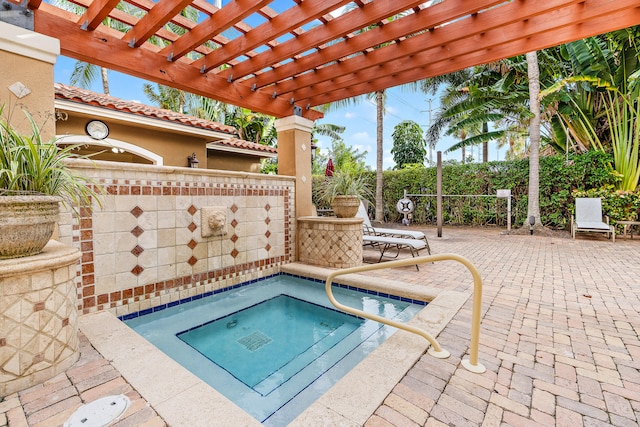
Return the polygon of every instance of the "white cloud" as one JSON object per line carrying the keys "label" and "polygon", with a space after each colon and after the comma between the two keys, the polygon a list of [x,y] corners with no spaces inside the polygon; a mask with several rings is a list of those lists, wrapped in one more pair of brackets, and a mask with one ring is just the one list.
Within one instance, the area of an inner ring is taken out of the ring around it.
{"label": "white cloud", "polygon": [[385,170],[393,168],[395,166],[395,162],[393,158],[393,156],[383,156],[383,169]]}
{"label": "white cloud", "polygon": [[[353,142],[364,142],[369,143],[371,142],[373,138],[368,132],[364,131],[362,132],[358,132],[354,133],[350,138],[349,136],[349,140]],[[353,143],[349,145],[355,145]]]}
{"label": "white cloud", "polygon": [[346,112],[344,116],[347,119],[349,119],[357,117],[357,114],[353,112]]}
{"label": "white cloud", "polygon": [[346,5],[335,10],[330,12],[330,16],[331,14],[334,18],[339,16],[343,14],[346,7]]}

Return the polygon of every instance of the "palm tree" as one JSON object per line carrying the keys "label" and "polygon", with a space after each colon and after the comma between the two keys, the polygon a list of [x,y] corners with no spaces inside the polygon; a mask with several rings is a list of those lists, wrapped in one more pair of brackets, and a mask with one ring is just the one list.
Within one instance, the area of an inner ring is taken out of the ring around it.
{"label": "palm tree", "polygon": [[[539,95],[540,93],[540,76],[537,56],[536,52],[528,52],[526,55],[528,70],[529,92],[529,105],[532,116],[530,120],[529,135],[530,135],[529,156],[529,172],[528,203],[527,218],[534,218],[534,227],[541,227],[540,211],[539,206],[539,161],[540,139],[540,124],[541,116]],[[525,225],[530,222],[526,220]]]}
{"label": "palm tree", "polygon": [[143,86],[143,91],[149,100],[161,108],[181,113],[185,113],[185,108],[187,93],[181,90],[158,84],[155,89],[151,84],[145,83]]}
{"label": "palm tree", "polygon": [[376,109],[376,176],[375,211],[375,221],[384,222],[383,189],[383,155],[384,151],[383,130],[383,123],[385,108],[385,103],[386,99],[384,90],[375,91]]}

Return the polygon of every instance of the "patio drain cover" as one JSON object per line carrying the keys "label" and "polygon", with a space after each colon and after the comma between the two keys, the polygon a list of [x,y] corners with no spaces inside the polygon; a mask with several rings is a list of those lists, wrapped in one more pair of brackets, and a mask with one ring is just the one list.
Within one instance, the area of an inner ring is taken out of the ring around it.
{"label": "patio drain cover", "polygon": [[64,423],[64,427],[101,427],[106,426],[115,421],[123,414],[130,405],[130,399],[124,395],[114,395],[101,398],[80,407],[76,410],[68,420]]}

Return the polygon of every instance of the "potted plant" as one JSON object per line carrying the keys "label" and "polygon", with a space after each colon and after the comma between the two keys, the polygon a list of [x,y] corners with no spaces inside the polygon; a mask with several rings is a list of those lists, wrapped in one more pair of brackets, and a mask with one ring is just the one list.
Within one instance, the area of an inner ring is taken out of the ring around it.
{"label": "potted plant", "polygon": [[31,135],[24,135],[15,130],[2,115],[3,108],[0,106],[0,259],[23,257],[38,254],[51,237],[59,216],[59,203],[62,202],[74,209],[90,205],[94,197],[99,204],[98,196],[100,189],[92,183],[90,179],[77,175],[66,166],[65,159],[84,157],[73,153],[75,146],[60,148],[55,144],[55,140],[43,141],[38,127],[30,115],[25,113],[31,125]]}
{"label": "potted plant", "polygon": [[372,193],[370,185],[363,175],[356,175],[348,171],[335,171],[331,177],[326,177],[321,186],[321,195],[322,199],[330,203],[337,218],[350,218],[356,215],[361,200],[368,200]]}

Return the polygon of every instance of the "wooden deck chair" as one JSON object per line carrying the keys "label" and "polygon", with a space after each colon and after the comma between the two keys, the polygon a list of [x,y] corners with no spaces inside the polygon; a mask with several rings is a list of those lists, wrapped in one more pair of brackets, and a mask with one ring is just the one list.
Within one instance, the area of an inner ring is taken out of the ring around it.
{"label": "wooden deck chair", "polygon": [[605,221],[603,221],[601,202],[601,198],[576,198],[575,213],[575,219],[572,215],[571,222],[571,233],[574,240],[576,232],[597,232],[606,233],[608,238],[611,237],[613,242],[615,242],[615,229],[613,225],[609,225],[609,220],[608,216],[604,216]]}
{"label": "wooden deck chair", "polygon": [[415,239],[424,241],[424,244],[421,249],[426,247],[429,255],[431,255],[429,244],[425,234],[420,231],[374,227],[372,225],[363,202],[361,200],[358,212],[356,216],[363,219],[364,234],[406,239]]}

